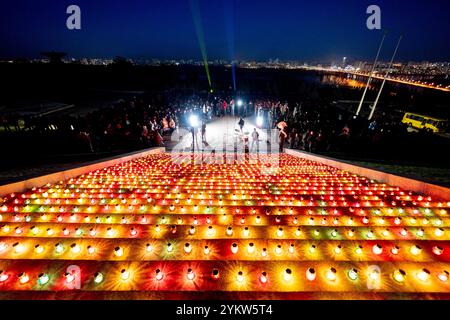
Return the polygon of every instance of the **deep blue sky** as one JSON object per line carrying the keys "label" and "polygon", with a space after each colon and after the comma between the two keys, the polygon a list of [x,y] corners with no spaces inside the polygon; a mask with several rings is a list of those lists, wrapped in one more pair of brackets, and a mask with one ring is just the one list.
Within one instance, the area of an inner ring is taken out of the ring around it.
{"label": "deep blue sky", "polygon": [[[450,0],[423,0],[419,1],[393,0],[307,0],[194,0],[199,2],[206,49],[209,58],[229,58],[265,60],[272,58],[287,60],[316,60],[329,61],[347,56],[351,59],[373,59],[382,33],[365,28],[367,16],[366,9],[369,4],[378,4],[382,11],[382,27],[391,30],[381,57],[385,59],[389,58],[399,34],[404,31],[405,37],[398,54],[399,60],[426,60],[435,61],[450,60]],[[0,57],[37,57],[41,51],[64,51],[74,57],[113,57],[117,55],[136,58],[187,58],[202,59],[189,0],[2,0],[0,7]],[[69,4],[78,4],[82,11],[82,31],[69,31],[65,26],[67,17],[66,9]]]}

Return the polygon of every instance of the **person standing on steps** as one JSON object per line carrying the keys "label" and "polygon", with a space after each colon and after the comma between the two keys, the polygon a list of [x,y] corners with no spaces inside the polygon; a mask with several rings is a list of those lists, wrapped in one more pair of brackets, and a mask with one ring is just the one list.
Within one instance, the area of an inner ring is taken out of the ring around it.
{"label": "person standing on steps", "polygon": [[240,127],[240,131],[243,132],[243,128],[245,124],[245,122],[243,118],[241,116],[240,119],[238,123],[239,127]]}

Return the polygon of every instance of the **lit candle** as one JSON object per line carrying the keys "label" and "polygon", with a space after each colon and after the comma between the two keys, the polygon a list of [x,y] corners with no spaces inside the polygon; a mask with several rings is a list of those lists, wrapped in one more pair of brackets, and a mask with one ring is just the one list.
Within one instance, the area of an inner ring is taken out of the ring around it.
{"label": "lit candle", "polygon": [[121,279],[124,280],[128,280],[129,276],[129,272],[125,269],[122,269],[121,272]]}
{"label": "lit candle", "polygon": [[187,271],[187,279],[191,281],[194,280],[195,276],[195,273],[194,272],[190,267]]}
{"label": "lit candle", "polygon": [[117,257],[121,257],[123,254],[123,250],[120,246],[116,246],[118,247],[115,247],[114,252]]}
{"label": "lit candle", "polygon": [[335,268],[331,267],[327,272],[326,275],[327,279],[331,281],[335,281],[337,277],[336,275],[337,271]]}
{"label": "lit candle", "polygon": [[434,246],[432,249],[433,253],[437,255],[442,255],[444,249],[442,247],[438,246]]}
{"label": "lit candle", "polygon": [[102,273],[100,272],[98,272],[94,274],[94,282],[97,284],[101,283],[103,281],[104,277]]}
{"label": "lit candle", "polygon": [[447,282],[449,277],[449,272],[445,270],[444,270],[438,274],[438,279],[443,282]]}
{"label": "lit candle", "polygon": [[94,254],[95,252],[95,248],[93,246],[89,245],[88,244],[87,250],[89,254]]}
{"label": "lit candle", "polygon": [[382,254],[383,250],[382,246],[379,244],[377,244],[373,246],[372,250],[375,255],[378,255]]}
{"label": "lit candle", "polygon": [[391,249],[391,253],[394,255],[397,255],[399,252],[400,249],[397,245],[395,246]]}
{"label": "lit candle", "polygon": [[5,272],[2,270],[0,270],[0,282],[5,282],[9,277],[9,275]]}
{"label": "lit candle", "polygon": [[415,255],[419,255],[421,252],[421,247],[417,245],[413,245],[415,246],[411,246],[410,250],[411,254]]}
{"label": "lit candle", "polygon": [[29,281],[29,277],[27,273],[23,272],[18,275],[18,276],[20,284],[24,284],[28,282]]}
{"label": "lit candle", "polygon": [[395,270],[393,274],[393,277],[395,281],[400,283],[404,282],[405,276],[406,276],[406,272],[404,270],[400,269],[396,270]]}
{"label": "lit candle", "polygon": [[238,247],[237,243],[232,243],[231,248],[232,253],[235,254],[238,252]]}
{"label": "lit candle", "polygon": [[76,254],[80,252],[80,250],[81,250],[79,245],[75,243],[74,243],[72,244],[71,245],[71,251]]}
{"label": "lit candle", "polygon": [[35,251],[37,254],[41,254],[44,250],[44,248],[38,244],[35,246]]}
{"label": "lit candle", "polygon": [[240,283],[242,283],[244,280],[243,272],[241,271],[239,271],[237,275],[237,276],[236,280]]}
{"label": "lit candle", "polygon": [[218,280],[220,276],[219,270],[215,268],[213,270],[212,268],[211,276],[213,280]]}
{"label": "lit candle", "polygon": [[308,268],[306,272],[306,276],[309,281],[314,281],[316,277],[316,273],[314,268],[310,267],[311,268]]}
{"label": "lit candle", "polygon": [[59,243],[58,242],[55,246],[55,251],[58,253],[62,253],[64,249],[64,247]]}
{"label": "lit candle", "polygon": [[267,273],[264,271],[263,271],[260,276],[260,279],[261,283],[265,284],[266,282],[267,284]]}
{"label": "lit candle", "polygon": [[353,280],[354,281],[358,279],[357,269],[353,268],[348,271],[348,278],[349,276],[350,280]]}
{"label": "lit candle", "polygon": [[430,271],[427,269],[425,268],[423,269],[419,272],[417,274],[417,278],[422,281],[425,282],[429,280],[430,275]]}

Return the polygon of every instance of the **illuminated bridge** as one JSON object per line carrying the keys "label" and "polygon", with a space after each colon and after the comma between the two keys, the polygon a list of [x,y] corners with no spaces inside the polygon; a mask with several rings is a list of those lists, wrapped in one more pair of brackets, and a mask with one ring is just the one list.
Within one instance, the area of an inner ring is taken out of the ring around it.
{"label": "illuminated bridge", "polygon": [[290,155],[251,155],[237,162],[232,154],[209,156],[182,154],[155,153],[118,163],[58,182],[6,195],[0,205],[0,298],[59,299],[202,299],[210,298],[271,299],[447,298],[450,291],[450,235],[449,200],[417,194],[317,162]]}

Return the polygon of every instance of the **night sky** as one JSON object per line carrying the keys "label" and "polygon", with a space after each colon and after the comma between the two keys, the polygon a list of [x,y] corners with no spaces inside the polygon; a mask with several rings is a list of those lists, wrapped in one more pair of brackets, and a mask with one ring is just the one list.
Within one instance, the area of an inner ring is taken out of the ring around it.
{"label": "night sky", "polygon": [[[408,61],[450,61],[450,0],[407,1],[403,0],[318,0],[314,1],[286,0],[121,0],[1,0],[0,25],[0,57],[6,58],[27,57],[39,57],[40,51],[65,51],[71,57],[107,57],[123,56],[133,58],[191,59],[201,60],[201,52],[194,20],[203,27],[204,45],[209,59],[222,59],[261,60],[273,59],[309,61],[337,61],[346,55],[350,60],[373,59],[381,37],[381,31],[366,29],[366,7],[371,4],[380,5],[382,12],[382,27],[390,31],[382,55],[383,59],[388,60],[393,50],[398,37],[403,32],[405,36],[398,53],[399,60]],[[71,4],[79,5],[82,12],[82,30],[71,31],[66,28],[66,7]],[[192,5],[198,2],[199,12],[193,14]]]}

